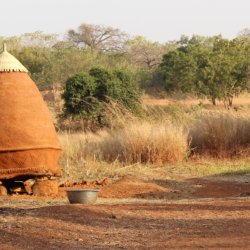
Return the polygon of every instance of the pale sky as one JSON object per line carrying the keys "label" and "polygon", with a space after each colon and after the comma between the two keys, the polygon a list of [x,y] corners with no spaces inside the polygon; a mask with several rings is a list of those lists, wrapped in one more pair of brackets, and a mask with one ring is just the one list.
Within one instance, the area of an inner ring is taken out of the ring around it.
{"label": "pale sky", "polygon": [[64,34],[69,29],[76,28],[82,23],[98,24],[115,27],[132,35],[141,35],[150,40],[163,42],[179,39],[182,34],[189,35],[195,34],[208,36],[221,34],[225,37],[232,38],[236,36],[238,32],[245,28],[250,28],[250,0],[2,0],[0,6],[1,10],[0,21],[0,36],[10,36],[40,30],[50,33]]}

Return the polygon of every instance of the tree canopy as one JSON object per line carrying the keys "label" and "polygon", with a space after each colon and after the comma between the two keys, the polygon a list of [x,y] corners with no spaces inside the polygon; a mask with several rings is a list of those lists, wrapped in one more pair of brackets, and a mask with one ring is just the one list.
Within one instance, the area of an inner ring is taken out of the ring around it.
{"label": "tree canopy", "polygon": [[133,81],[125,80],[126,76],[118,72],[129,72],[129,74],[140,88],[145,89],[157,88],[164,85],[165,90],[169,92],[176,91],[206,96],[215,104],[217,100],[223,100],[226,106],[231,106],[233,97],[248,89],[249,79],[250,44],[249,29],[243,29],[235,39],[225,39],[220,36],[209,37],[197,36],[188,37],[183,35],[178,41],[171,41],[163,43],[148,40],[141,36],[130,37],[124,32],[118,29],[106,26],[87,24],[81,24],[78,28],[69,30],[64,37],[56,34],[47,34],[41,31],[32,32],[12,37],[0,37],[0,43],[7,42],[9,51],[21,61],[28,70],[40,89],[52,89],[54,84],[64,87],[67,79],[82,72],[86,73],[93,77],[100,78],[100,68],[105,69],[107,75],[110,79],[99,84],[99,92],[102,97],[113,95],[119,95],[122,101],[126,92],[119,92],[120,86],[125,81],[128,86]]}
{"label": "tree canopy", "polygon": [[124,42],[125,42],[127,38],[127,34],[115,28],[105,26],[82,23],[77,29],[77,30],[72,29],[68,31],[67,38],[68,36],[68,41],[73,45],[79,48],[89,48],[101,51],[118,51],[122,50]]}
{"label": "tree canopy", "polygon": [[249,48],[249,43],[244,39],[237,38],[232,40],[224,39],[219,36],[206,39],[201,39],[198,37],[194,37],[190,39],[182,39],[180,42],[180,47],[175,50],[170,52],[163,57],[163,61],[160,66],[160,70],[165,82],[165,86],[166,90],[171,91],[194,92],[198,94],[202,94],[210,98],[215,105],[216,99],[223,100],[226,106],[231,106],[233,98],[248,87],[250,63],[249,57],[250,53]]}

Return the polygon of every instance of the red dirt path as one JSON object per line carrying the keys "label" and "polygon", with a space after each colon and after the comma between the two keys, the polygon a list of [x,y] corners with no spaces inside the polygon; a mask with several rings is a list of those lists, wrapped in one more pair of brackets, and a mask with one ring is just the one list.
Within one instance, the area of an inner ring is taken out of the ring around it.
{"label": "red dirt path", "polygon": [[[67,187],[60,188],[62,196],[61,198],[52,199],[23,195],[0,198],[0,250],[49,249],[156,249],[250,249],[250,184],[248,180],[248,176],[238,177],[233,181],[215,178],[171,179],[150,180],[129,176],[114,182],[107,181],[73,186],[73,188],[88,188],[96,186],[101,189],[100,197],[109,197],[99,199],[96,205],[69,205],[65,197],[64,191]],[[137,204],[121,204],[125,202],[133,202]],[[125,200],[116,198],[127,198]]]}
{"label": "red dirt path", "polygon": [[228,200],[223,201],[184,203],[145,205],[94,205],[90,206],[78,205],[69,205],[45,207],[29,209],[9,208],[1,208],[0,227],[0,239],[1,249],[122,249],[226,249],[250,249],[250,200]]}

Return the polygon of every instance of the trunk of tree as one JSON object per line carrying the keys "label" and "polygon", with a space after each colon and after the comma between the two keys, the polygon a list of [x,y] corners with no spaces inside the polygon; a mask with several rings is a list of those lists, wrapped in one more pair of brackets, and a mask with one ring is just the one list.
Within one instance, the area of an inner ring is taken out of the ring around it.
{"label": "trunk of tree", "polygon": [[225,109],[230,109],[231,106],[232,108],[233,101],[233,97],[225,97],[223,100],[223,102]]}
{"label": "trunk of tree", "polygon": [[212,96],[212,104],[215,105],[216,105],[216,98],[213,98]]}
{"label": "trunk of tree", "polygon": [[233,97],[229,97],[228,100],[229,107],[232,107],[233,101]]}

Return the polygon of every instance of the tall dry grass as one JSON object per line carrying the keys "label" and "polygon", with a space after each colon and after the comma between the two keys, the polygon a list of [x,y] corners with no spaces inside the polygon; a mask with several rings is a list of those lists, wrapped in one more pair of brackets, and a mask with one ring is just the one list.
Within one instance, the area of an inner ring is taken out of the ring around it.
{"label": "tall dry grass", "polygon": [[189,133],[189,137],[191,142],[190,145],[194,153],[205,155],[210,155],[218,157],[228,157],[247,154],[249,152],[250,144],[250,116],[244,116],[231,113],[217,112],[210,112],[205,114],[204,114],[194,122],[194,125],[190,129]]}
{"label": "tall dry grass", "polygon": [[[60,164],[64,172],[64,177],[68,179],[95,178],[102,176],[119,176],[132,169],[140,171],[149,171],[144,169],[147,165],[161,165],[180,162],[188,156],[190,152],[201,157],[206,156],[210,156],[218,158],[223,158],[235,156],[249,156],[250,150],[250,117],[249,112],[232,111],[228,112],[202,111],[200,107],[190,110],[183,118],[178,109],[171,107],[171,110],[162,109],[152,117],[150,122],[150,115],[143,120],[136,118],[129,114],[124,115],[123,111],[117,114],[115,106],[113,110],[109,110],[110,113],[115,112],[110,117],[110,128],[93,132],[64,133],[60,134],[60,139],[63,150]],[[173,119],[168,118],[174,114]],[[155,113],[155,109],[149,112]],[[184,130],[182,125],[186,125]]]}
{"label": "tall dry grass", "polygon": [[[161,123],[135,122],[137,123],[129,124],[122,128],[111,130],[104,130],[97,133],[83,133],[71,134],[65,133],[60,135],[60,141],[63,148],[63,152],[61,158],[61,165],[66,176],[79,172],[79,169],[86,168],[86,165],[91,163],[97,165],[102,163],[123,164],[148,163],[157,165],[161,165],[166,163],[179,162],[183,160],[187,155],[188,149],[187,134],[182,128],[170,123]],[[87,175],[86,171],[81,173],[83,175]]]}
{"label": "tall dry grass", "polygon": [[187,136],[182,127],[174,125],[170,123],[160,123],[138,122],[133,124],[129,124],[123,128],[111,131],[106,134],[98,144],[99,157],[103,160],[110,162],[116,161],[128,163],[148,163],[160,165],[167,163],[182,161],[187,155],[188,147]]}

